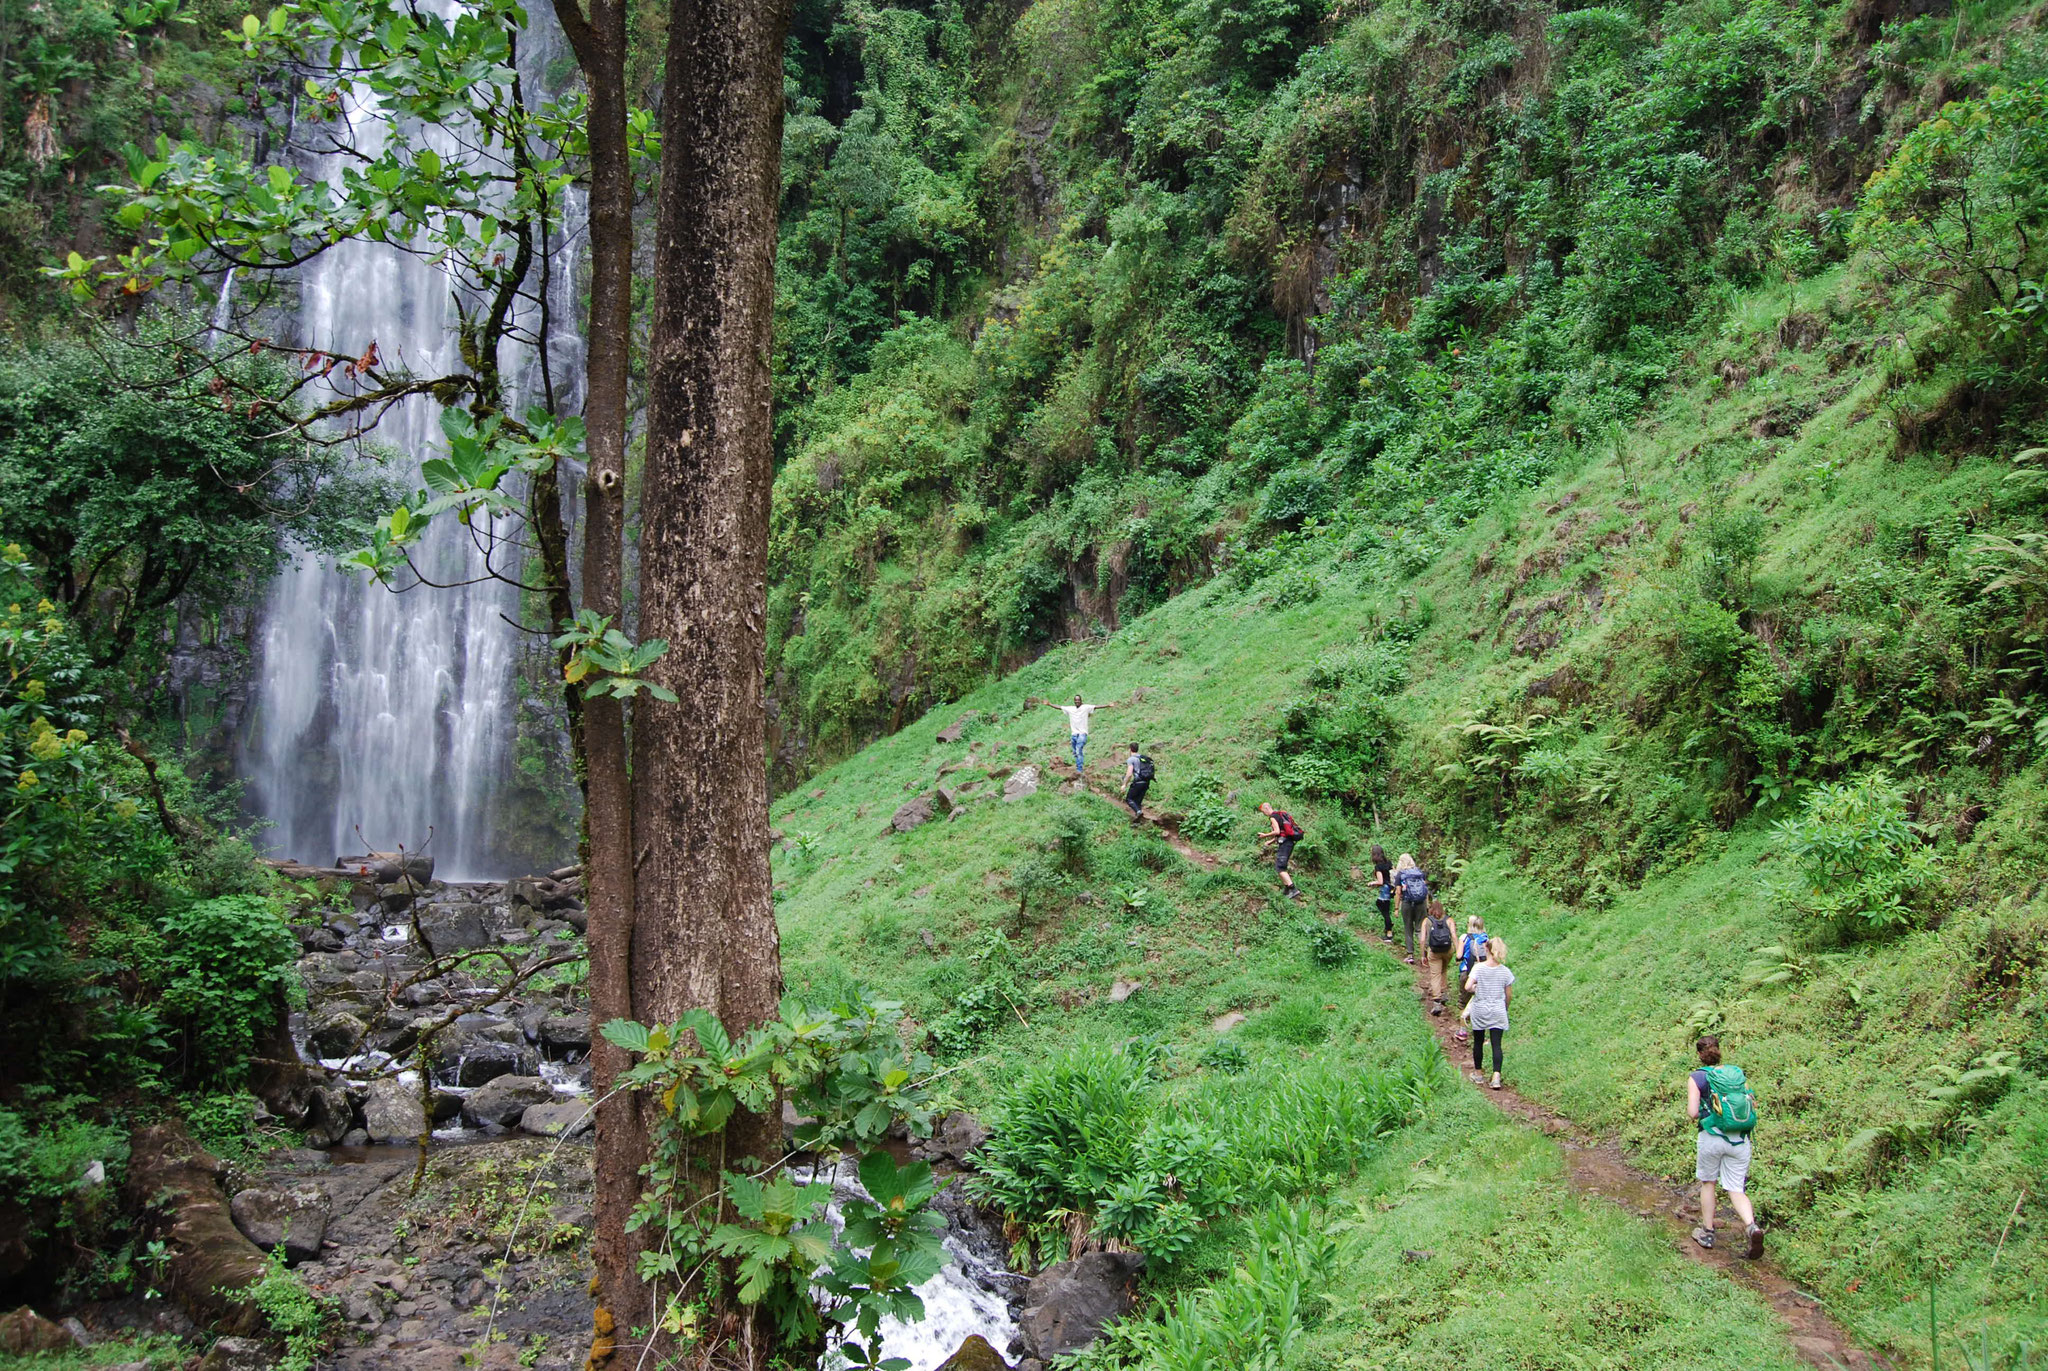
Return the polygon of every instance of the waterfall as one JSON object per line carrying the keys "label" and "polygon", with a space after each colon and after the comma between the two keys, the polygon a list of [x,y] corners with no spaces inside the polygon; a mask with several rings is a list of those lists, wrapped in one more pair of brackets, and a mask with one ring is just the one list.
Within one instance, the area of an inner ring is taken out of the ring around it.
{"label": "waterfall", "polygon": [[[412,553],[423,579],[388,588],[303,551],[268,586],[254,644],[256,676],[241,757],[251,808],[273,826],[259,840],[272,854],[317,863],[362,850],[418,849],[430,839],[438,875],[454,880],[498,874],[517,842],[498,831],[497,797],[510,776],[518,712],[516,671],[522,647],[520,592],[485,576],[475,534],[451,516],[442,516]],[[460,283],[447,269],[386,244],[352,240],[323,252],[301,272],[297,333],[300,345],[343,357],[361,357],[374,344],[383,362],[425,377],[462,371],[456,337]],[[548,349],[559,410],[577,413],[582,378],[574,283],[582,232],[581,205],[572,201],[566,227],[548,247]],[[369,437],[394,454],[392,476],[409,488],[418,484],[417,465],[440,444],[439,406],[417,396],[386,411]],[[513,414],[542,401],[537,350],[508,343],[501,359]],[[349,135],[357,148],[375,151],[391,127],[384,111],[365,103],[346,111]],[[520,63],[536,82],[560,39],[551,21],[537,16]],[[313,175],[338,176],[333,156],[303,162]],[[539,334],[538,311],[524,304],[518,327]]]}

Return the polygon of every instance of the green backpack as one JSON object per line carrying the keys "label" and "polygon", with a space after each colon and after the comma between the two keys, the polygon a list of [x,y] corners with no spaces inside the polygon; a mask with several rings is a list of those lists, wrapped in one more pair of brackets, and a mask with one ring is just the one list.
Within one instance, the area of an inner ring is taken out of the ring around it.
{"label": "green backpack", "polygon": [[1756,1099],[1748,1087],[1743,1070],[1730,1064],[1703,1068],[1709,1088],[1702,1092],[1700,1128],[1733,1141],[1744,1140],[1753,1130],[1757,1121]]}

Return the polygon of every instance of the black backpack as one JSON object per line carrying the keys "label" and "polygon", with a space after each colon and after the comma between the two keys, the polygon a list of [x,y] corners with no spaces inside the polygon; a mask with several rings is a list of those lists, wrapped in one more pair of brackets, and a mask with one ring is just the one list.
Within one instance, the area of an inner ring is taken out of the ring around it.
{"label": "black backpack", "polygon": [[1426,946],[1433,951],[1450,949],[1453,944],[1452,930],[1448,919],[1432,915],[1426,920]]}
{"label": "black backpack", "polygon": [[1154,778],[1155,773],[1153,761],[1147,755],[1139,754],[1136,759],[1134,779],[1139,782],[1151,782]]}
{"label": "black backpack", "polygon": [[1285,839],[1294,840],[1299,839],[1303,832],[1289,814],[1283,811],[1275,811],[1272,817],[1279,826],[1279,836]]}

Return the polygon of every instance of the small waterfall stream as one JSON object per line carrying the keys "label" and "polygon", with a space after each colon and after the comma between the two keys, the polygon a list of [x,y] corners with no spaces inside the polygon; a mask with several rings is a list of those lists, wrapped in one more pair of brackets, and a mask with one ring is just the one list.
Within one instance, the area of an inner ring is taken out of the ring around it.
{"label": "small waterfall stream", "polygon": [[[323,865],[343,853],[431,845],[441,874],[458,879],[503,873],[505,837],[497,832],[497,796],[509,777],[517,713],[515,672],[522,647],[517,589],[487,577],[477,538],[450,516],[434,523],[413,559],[425,581],[389,588],[303,552],[268,586],[253,648],[258,670],[240,757],[254,810],[274,825],[263,841],[273,854]],[[456,336],[461,283],[445,268],[389,245],[352,240],[309,262],[300,282],[299,343],[337,356],[362,357],[374,346],[382,361],[423,377],[462,372]],[[542,267],[549,307],[544,340],[557,408],[569,414],[579,409],[583,343],[577,331],[576,266],[582,243],[581,200],[573,200]],[[430,397],[413,397],[389,409],[369,437],[395,453],[393,476],[405,486],[417,485],[417,464],[440,445],[440,408]],[[508,407],[514,414],[543,399],[539,349],[507,344],[500,363],[513,384]],[[520,62],[536,85],[561,40],[543,8],[535,16]],[[359,150],[375,151],[389,133],[389,119],[372,103],[346,111],[347,137]],[[540,311],[527,301],[514,325],[532,336],[543,333]],[[302,160],[315,175],[337,177],[339,154]],[[494,559],[501,571],[520,572],[501,548]]]}

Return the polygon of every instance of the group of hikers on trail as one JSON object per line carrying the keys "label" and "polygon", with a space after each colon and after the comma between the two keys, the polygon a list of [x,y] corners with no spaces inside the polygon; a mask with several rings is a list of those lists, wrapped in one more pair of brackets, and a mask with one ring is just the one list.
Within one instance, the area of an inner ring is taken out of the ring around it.
{"label": "group of hikers on trail", "polygon": [[[1394,944],[1393,904],[1399,900],[1407,964],[1421,966],[1424,1001],[1431,1016],[1443,1016],[1447,1007],[1447,983],[1455,963],[1463,1027],[1453,1037],[1471,1045],[1474,1080],[1502,1090],[1503,1048],[1515,980],[1504,939],[1488,932],[1481,914],[1466,916],[1464,931],[1431,891],[1428,876],[1410,852],[1390,861],[1381,845],[1373,844],[1370,880],[1386,943]],[[1716,1186],[1728,1192],[1730,1204],[1745,1227],[1744,1256],[1761,1257],[1764,1236],[1746,1192],[1757,1106],[1741,1068],[1722,1062],[1719,1038],[1707,1034],[1694,1045],[1701,1066],[1687,1076],[1687,1116],[1695,1124],[1701,1223],[1691,1234],[1702,1249],[1715,1247]],[[1270,850],[1285,898],[1302,900],[1288,866],[1303,831],[1292,815],[1267,801],[1256,807],[1269,826],[1258,841]],[[1138,825],[1145,821],[1143,802],[1156,773],[1153,760],[1133,741],[1124,760],[1121,797]],[[1090,716],[1110,704],[1089,704],[1078,694],[1071,705],[1051,704],[1067,716],[1076,780],[1083,779]],[[1490,1042],[1493,1068],[1489,1082],[1484,1071],[1485,1048]]]}

